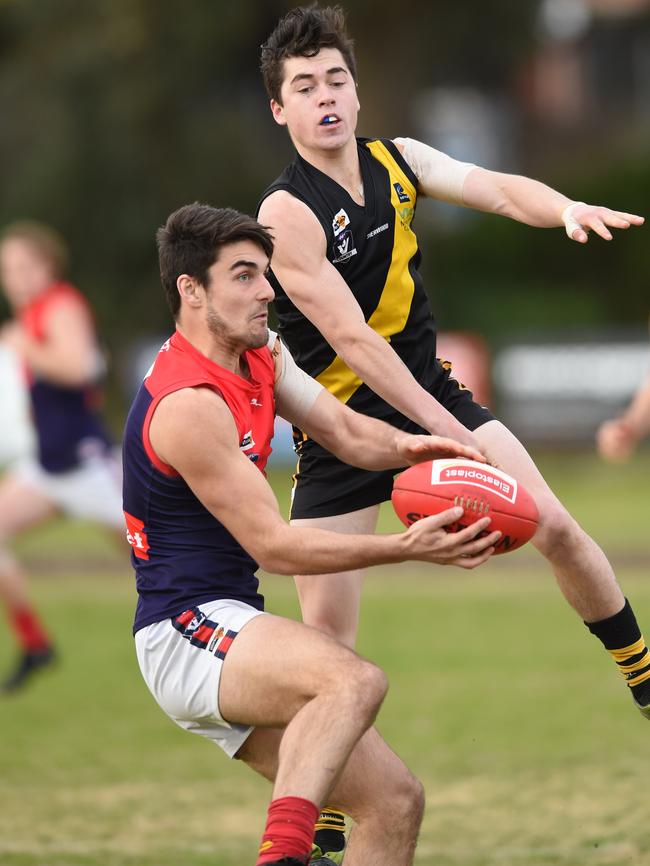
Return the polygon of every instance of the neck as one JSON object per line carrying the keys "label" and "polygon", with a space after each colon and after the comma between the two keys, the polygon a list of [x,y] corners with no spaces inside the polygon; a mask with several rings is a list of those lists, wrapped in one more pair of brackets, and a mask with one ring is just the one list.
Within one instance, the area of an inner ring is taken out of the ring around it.
{"label": "neck", "polygon": [[360,191],[362,187],[362,178],[356,139],[352,136],[343,147],[334,150],[314,149],[307,148],[294,142],[297,151],[303,159],[327,175],[349,192],[354,200],[364,199]]}
{"label": "neck", "polygon": [[176,326],[181,335],[196,349],[211,361],[232,372],[245,378],[248,374],[248,367],[244,357],[245,347],[218,338],[204,327],[196,327],[186,321],[182,322],[178,321]]}

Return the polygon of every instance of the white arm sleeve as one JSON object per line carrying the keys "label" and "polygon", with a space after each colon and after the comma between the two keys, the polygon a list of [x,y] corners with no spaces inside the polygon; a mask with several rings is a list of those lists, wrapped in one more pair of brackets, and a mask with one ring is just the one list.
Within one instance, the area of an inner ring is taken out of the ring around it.
{"label": "white arm sleeve", "polygon": [[275,386],[276,413],[297,426],[301,426],[306,416],[320,394],[324,390],[323,386],[297,366],[290,352],[274,332],[269,330],[269,339],[267,344],[272,351],[277,339],[277,344],[280,348],[280,359],[281,369],[276,379]]}
{"label": "white arm sleeve", "polygon": [[397,138],[393,141],[403,147],[403,157],[416,176],[420,184],[421,190],[425,195],[452,203],[463,204],[463,186],[468,173],[476,166],[471,163],[461,162],[421,142],[408,138]]}

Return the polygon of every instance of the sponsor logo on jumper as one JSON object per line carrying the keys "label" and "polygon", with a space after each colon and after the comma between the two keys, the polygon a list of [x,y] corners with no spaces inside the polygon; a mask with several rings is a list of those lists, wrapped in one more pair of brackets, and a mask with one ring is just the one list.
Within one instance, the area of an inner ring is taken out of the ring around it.
{"label": "sponsor logo on jumper", "polygon": [[126,538],[133,550],[134,555],[139,559],[148,560],[149,544],[147,534],[144,530],[144,523],[124,510],[126,525]]}
{"label": "sponsor logo on jumper", "polygon": [[254,447],[255,443],[252,434],[252,430],[248,430],[244,435],[240,443],[239,448],[244,451],[250,448]]}
{"label": "sponsor logo on jumper", "polygon": [[394,182],[393,186],[396,192],[400,203],[404,203],[410,200],[410,196],[405,192],[403,186],[398,182]]}
{"label": "sponsor logo on jumper", "polygon": [[384,223],[384,224],[372,230],[367,234],[366,238],[369,239],[386,230],[390,227],[388,223]]}
{"label": "sponsor logo on jumper", "polygon": [[350,229],[344,229],[334,243],[334,252],[333,263],[339,263],[347,261],[348,259],[357,254],[352,233]]}
{"label": "sponsor logo on jumper", "polygon": [[332,224],[335,238],[351,223],[349,217],[344,209],[340,209],[335,215]]}
{"label": "sponsor logo on jumper", "polygon": [[256,407],[261,408],[263,404],[261,402],[260,403],[256,397],[253,397],[250,401],[250,405]]}
{"label": "sponsor logo on jumper", "polygon": [[406,230],[409,230],[414,214],[414,207],[405,207],[403,208],[396,208],[397,213],[400,219],[402,227]]}

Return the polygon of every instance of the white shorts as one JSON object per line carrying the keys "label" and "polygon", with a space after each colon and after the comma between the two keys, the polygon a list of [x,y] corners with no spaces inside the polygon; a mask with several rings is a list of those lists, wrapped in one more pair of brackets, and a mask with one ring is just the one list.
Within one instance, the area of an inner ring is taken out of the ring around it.
{"label": "white shorts", "polygon": [[45,470],[34,457],[27,457],[16,464],[11,470],[11,474],[39,492],[64,513],[71,516],[97,522],[104,525],[124,531],[124,518],[122,506],[121,467],[118,455],[110,451],[107,455],[89,457],[79,467],[60,473],[51,473]]}
{"label": "white shorts", "polygon": [[232,758],[252,731],[252,727],[226,722],[221,716],[218,703],[219,686],[224,657],[238,632],[252,619],[264,613],[243,602],[227,599],[223,599],[198,605],[179,617],[163,620],[140,629],[135,636],[137,658],[144,680],[155,699],[168,716],[182,728],[205,737],[219,746]]}

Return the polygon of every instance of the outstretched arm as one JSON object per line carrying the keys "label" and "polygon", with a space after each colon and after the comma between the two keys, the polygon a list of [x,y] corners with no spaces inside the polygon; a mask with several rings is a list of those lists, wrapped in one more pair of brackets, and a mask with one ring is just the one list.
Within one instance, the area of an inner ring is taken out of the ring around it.
{"label": "outstretched arm", "polygon": [[492,171],[455,160],[447,155],[413,139],[401,138],[394,141],[418,179],[421,192],[426,195],[479,210],[503,215],[535,227],[551,228],[564,225],[570,238],[581,243],[587,243],[589,230],[594,230],[601,238],[612,240],[610,228],[625,229],[633,225],[643,225],[644,217],[575,201],[539,181],[523,176]]}
{"label": "outstretched arm", "polygon": [[624,212],[616,211],[606,207],[571,201],[561,193],[538,181],[526,177],[495,172],[475,167],[467,176],[463,189],[463,202],[466,206],[489,212],[502,214],[532,226],[548,228],[564,225],[570,238],[581,243],[586,243],[590,229],[606,240],[612,240],[611,228],[626,229],[633,225],[643,225],[644,217]]}

